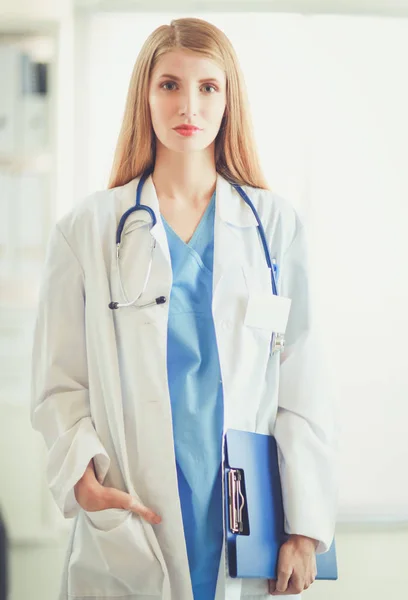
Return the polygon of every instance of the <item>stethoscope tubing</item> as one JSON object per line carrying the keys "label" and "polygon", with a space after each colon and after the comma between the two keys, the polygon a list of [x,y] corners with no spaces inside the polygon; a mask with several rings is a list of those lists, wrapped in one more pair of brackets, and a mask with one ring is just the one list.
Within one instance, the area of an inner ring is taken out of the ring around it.
{"label": "stethoscope tubing", "polygon": [[275,269],[273,264],[271,258],[268,246],[264,229],[258,213],[255,207],[250,199],[243,189],[237,184],[232,184],[235,189],[236,189],[243,199],[250,207],[256,219],[258,224],[257,226],[259,235],[260,235],[264,251],[265,258],[267,265],[270,270],[271,274],[271,278],[272,290],[274,295],[278,295],[277,290],[275,275]]}
{"label": "stethoscope tubing", "polygon": [[[147,170],[140,178],[137,189],[135,205],[126,211],[122,216],[119,222],[116,234],[116,259],[119,282],[122,294],[125,299],[126,303],[110,302],[109,308],[114,309],[128,307],[134,305],[145,292],[151,271],[153,259],[153,254],[155,246],[155,240],[153,241],[151,253],[146,275],[142,289],[137,298],[133,301],[129,301],[125,292],[120,273],[120,263],[119,258],[122,234],[127,218],[134,212],[141,210],[146,210],[149,214],[152,220],[150,226],[150,230],[158,222],[155,214],[151,207],[141,204],[141,195],[144,183],[151,173]],[[272,261],[267,243],[265,232],[259,215],[255,207],[250,199],[243,189],[237,184],[232,184],[233,186],[251,209],[257,221],[257,227],[263,248],[267,266],[270,270],[271,278],[272,291],[274,295],[278,295],[276,282],[275,261]],[[147,304],[138,305],[139,308],[164,303],[168,299],[162,296]]]}

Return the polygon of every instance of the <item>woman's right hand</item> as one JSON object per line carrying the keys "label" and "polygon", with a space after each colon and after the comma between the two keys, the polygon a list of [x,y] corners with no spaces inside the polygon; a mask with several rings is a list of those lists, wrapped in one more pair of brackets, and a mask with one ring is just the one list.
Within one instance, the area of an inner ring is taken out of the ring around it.
{"label": "woman's right hand", "polygon": [[152,524],[157,524],[161,522],[161,518],[150,509],[139,503],[128,493],[109,487],[105,487],[99,483],[96,477],[93,464],[93,460],[91,459],[84,474],[74,487],[74,491],[77,502],[84,510],[90,512],[113,508],[129,510],[139,515]]}

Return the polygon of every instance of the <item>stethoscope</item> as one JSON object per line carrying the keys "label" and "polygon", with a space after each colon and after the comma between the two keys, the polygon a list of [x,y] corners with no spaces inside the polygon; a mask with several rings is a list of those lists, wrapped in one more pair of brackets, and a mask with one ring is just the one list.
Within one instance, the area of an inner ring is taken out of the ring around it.
{"label": "stethoscope", "polygon": [[[116,260],[119,283],[125,303],[111,301],[108,306],[111,310],[133,306],[140,308],[163,304],[168,300],[165,296],[156,297],[153,301],[143,304],[135,304],[145,292],[150,275],[153,261],[153,255],[156,244],[155,238],[151,235],[151,249],[149,262],[145,278],[142,289],[137,297],[133,301],[129,301],[125,292],[122,282],[120,271],[120,263],[119,259],[120,253],[122,232],[128,217],[134,212],[140,210],[144,210],[148,212],[151,218],[150,230],[156,224],[157,220],[154,211],[148,206],[141,204],[141,196],[144,183],[151,173],[147,170],[140,178],[137,189],[136,196],[136,203],[123,214],[119,222],[116,234]],[[264,252],[266,262],[271,274],[271,284],[273,294],[277,296],[276,274],[277,270],[276,260],[271,258],[267,243],[263,226],[258,213],[251,200],[242,188],[237,183],[232,185],[251,209],[255,217],[258,224],[257,226]],[[271,343],[272,353],[283,350],[284,346],[284,335],[280,333],[273,333]]]}

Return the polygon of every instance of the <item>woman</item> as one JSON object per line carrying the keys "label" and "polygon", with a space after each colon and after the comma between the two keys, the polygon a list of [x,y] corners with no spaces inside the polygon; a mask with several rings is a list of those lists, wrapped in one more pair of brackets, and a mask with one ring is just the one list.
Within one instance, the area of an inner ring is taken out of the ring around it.
{"label": "woman", "polygon": [[[262,599],[270,594],[296,596],[315,579],[315,552],[326,552],[332,541],[335,521],[334,428],[329,399],[324,389],[310,330],[304,233],[302,225],[291,205],[267,189],[256,155],[242,77],[232,45],[221,31],[203,20],[187,18],[157,28],[146,41],[135,63],[108,191],[97,192],[82,201],[56,224],[50,239],[36,325],[33,355],[32,424],[43,434],[49,449],[47,473],[50,488],[64,517],[75,519],[66,561],[60,600],[75,599],[179,600]],[[223,540],[222,475],[223,432],[230,428],[274,434],[278,445],[288,540],[280,549],[278,581],[230,578],[226,572]],[[280,269],[279,294],[292,300],[283,353],[271,352],[271,329],[268,310],[254,310],[253,297],[272,298],[271,276],[259,238],[256,217],[235,186],[244,187],[264,226],[269,251]],[[116,255],[116,233],[123,214],[133,207],[140,188],[142,210],[130,212],[122,230],[119,260]]]}

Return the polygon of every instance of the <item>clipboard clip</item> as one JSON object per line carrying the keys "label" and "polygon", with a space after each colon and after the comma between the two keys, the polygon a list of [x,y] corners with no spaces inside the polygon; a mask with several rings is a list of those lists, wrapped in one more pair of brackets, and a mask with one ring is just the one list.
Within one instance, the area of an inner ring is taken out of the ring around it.
{"label": "clipboard clip", "polygon": [[229,525],[231,533],[240,534],[244,534],[244,526],[243,511],[245,503],[245,498],[241,490],[242,474],[240,469],[230,469],[228,473],[228,493],[229,515]]}

